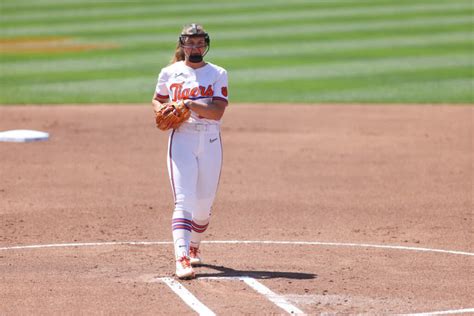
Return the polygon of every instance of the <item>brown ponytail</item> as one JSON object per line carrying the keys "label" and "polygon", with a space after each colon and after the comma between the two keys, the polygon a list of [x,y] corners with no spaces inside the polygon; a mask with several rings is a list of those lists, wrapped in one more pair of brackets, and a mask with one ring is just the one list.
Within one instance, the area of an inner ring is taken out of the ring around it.
{"label": "brown ponytail", "polygon": [[183,61],[185,60],[185,56],[183,48],[181,47],[179,42],[178,41],[177,46],[174,55],[170,62],[170,64],[171,64],[175,63],[179,61]]}

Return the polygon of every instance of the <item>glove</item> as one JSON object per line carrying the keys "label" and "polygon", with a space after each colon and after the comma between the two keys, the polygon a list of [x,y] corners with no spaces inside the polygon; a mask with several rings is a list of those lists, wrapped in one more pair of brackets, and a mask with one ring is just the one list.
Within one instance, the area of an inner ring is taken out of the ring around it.
{"label": "glove", "polygon": [[181,101],[169,103],[164,104],[161,108],[156,114],[155,120],[156,122],[157,128],[164,131],[170,129],[175,129],[179,127],[183,122],[190,118],[191,112],[185,104],[183,99]]}

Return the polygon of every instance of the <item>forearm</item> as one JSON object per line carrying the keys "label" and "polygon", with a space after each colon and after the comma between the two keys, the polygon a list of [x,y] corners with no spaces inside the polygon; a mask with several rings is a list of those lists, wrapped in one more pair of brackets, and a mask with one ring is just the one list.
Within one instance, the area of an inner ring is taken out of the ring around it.
{"label": "forearm", "polygon": [[220,120],[224,113],[226,104],[221,102],[212,102],[208,104],[193,100],[188,99],[185,103],[187,107],[194,111],[199,115],[207,119],[216,120]]}
{"label": "forearm", "polygon": [[166,102],[165,100],[159,100],[155,98],[153,100],[152,98],[152,103],[154,111],[157,112],[163,107],[163,103],[167,103]]}

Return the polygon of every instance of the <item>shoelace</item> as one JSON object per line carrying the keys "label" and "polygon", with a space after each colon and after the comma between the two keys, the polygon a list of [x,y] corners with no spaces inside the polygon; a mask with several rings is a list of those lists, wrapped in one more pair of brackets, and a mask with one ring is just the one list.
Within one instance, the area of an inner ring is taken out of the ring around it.
{"label": "shoelace", "polygon": [[194,247],[190,247],[190,256],[194,257],[198,257],[199,252],[200,253],[199,249]]}
{"label": "shoelace", "polygon": [[189,259],[185,257],[183,257],[178,260],[184,268],[188,268],[192,266],[191,265]]}

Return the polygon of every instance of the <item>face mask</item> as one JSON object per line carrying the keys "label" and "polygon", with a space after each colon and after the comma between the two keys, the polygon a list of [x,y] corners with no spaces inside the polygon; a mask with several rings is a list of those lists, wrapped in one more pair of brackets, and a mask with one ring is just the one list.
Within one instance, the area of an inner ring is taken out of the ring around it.
{"label": "face mask", "polygon": [[199,54],[193,54],[189,56],[189,61],[192,63],[198,63],[202,62],[203,58],[203,56]]}

